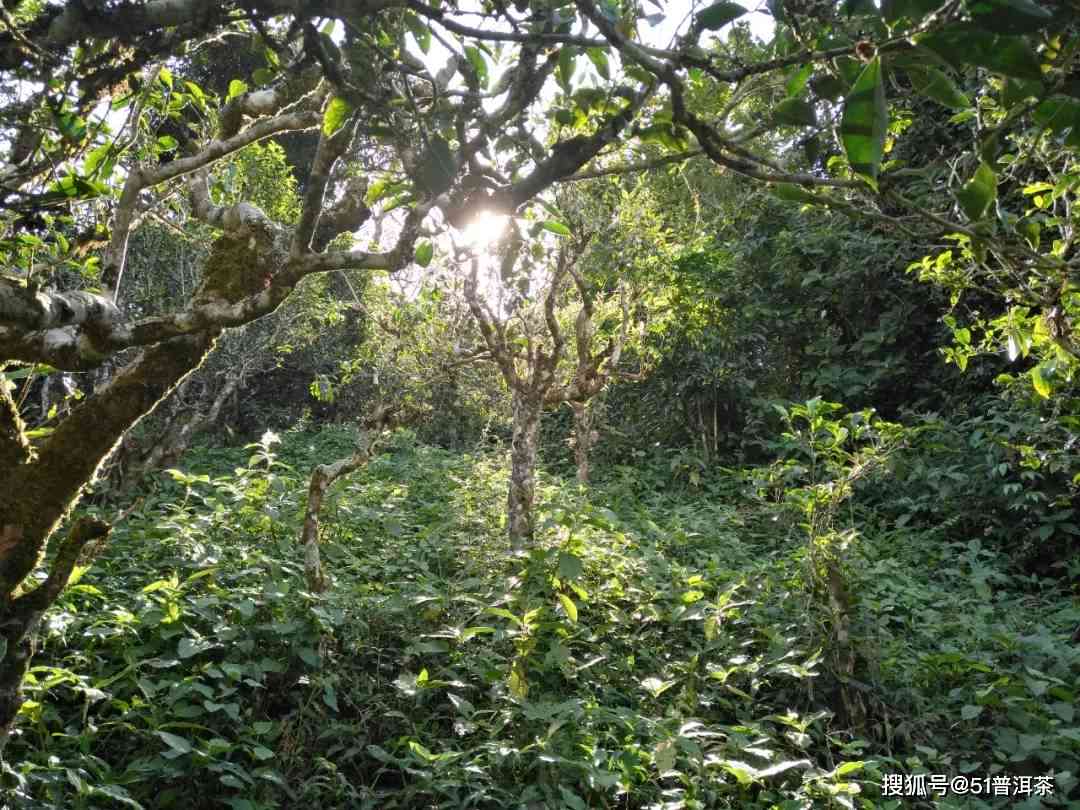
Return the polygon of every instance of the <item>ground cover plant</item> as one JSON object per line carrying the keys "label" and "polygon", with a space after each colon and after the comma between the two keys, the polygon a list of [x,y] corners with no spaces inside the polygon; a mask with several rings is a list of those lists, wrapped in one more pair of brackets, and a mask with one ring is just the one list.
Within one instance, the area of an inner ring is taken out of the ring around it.
{"label": "ground cover plant", "polygon": [[[886,772],[1057,774],[1057,800],[1030,800],[1021,807],[1068,806],[1080,753],[1075,707],[1080,655],[1069,639],[1080,613],[1058,581],[1016,574],[1004,553],[976,538],[960,541],[891,525],[863,529],[844,555],[844,573],[852,593],[850,640],[859,662],[849,679],[836,668],[829,602],[816,591],[799,504],[777,502],[771,482],[799,458],[789,455],[770,468],[718,472],[691,486],[664,466],[624,467],[592,490],[580,489],[571,475],[541,474],[537,544],[527,555],[507,556],[502,514],[507,468],[502,454],[450,452],[419,444],[408,431],[398,433],[384,453],[332,491],[325,512],[324,559],[332,584],[323,595],[307,592],[298,543],[307,466],[350,445],[349,429],[269,435],[246,450],[198,450],[162,480],[115,533],[109,551],[71,586],[44,622],[4,785],[12,807],[458,807],[901,807],[880,794]],[[854,684],[866,711],[855,726],[839,693]],[[1005,807],[1001,800],[968,798],[938,807]]]}
{"label": "ground cover plant", "polygon": [[257,0],[5,0],[0,11],[0,805],[16,807],[729,808],[1078,806],[1080,591],[1080,340],[1080,7],[1077,0]]}

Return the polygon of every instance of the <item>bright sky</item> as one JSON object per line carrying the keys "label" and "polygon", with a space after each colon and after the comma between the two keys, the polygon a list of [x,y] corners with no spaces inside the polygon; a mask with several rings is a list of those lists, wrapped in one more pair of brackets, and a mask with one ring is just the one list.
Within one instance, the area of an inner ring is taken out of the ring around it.
{"label": "bright sky", "polygon": [[[457,243],[469,246],[478,254],[481,265],[480,292],[496,313],[502,310],[502,289],[495,261],[487,254],[489,246],[506,230],[507,218],[481,214],[475,222],[461,233],[454,232]],[[653,47],[666,48],[674,44],[675,35],[687,28],[694,12],[709,6],[709,0],[675,0],[662,6],[663,0],[646,0],[648,11],[664,12],[664,18],[655,27],[641,21],[638,33],[640,41]],[[765,10],[765,0],[738,0],[750,12],[739,20],[749,22],[754,35],[765,40],[772,37],[773,19]],[[423,61],[433,75],[445,66],[449,53],[437,40],[433,40],[428,54],[423,55],[410,37],[413,54]],[[405,276],[403,291],[413,294],[426,274],[419,268],[412,268],[413,272],[398,274],[400,284]],[[575,77],[575,84],[585,79],[589,82],[600,81],[588,61],[581,59]],[[501,64],[491,66],[490,87],[495,85],[500,74],[511,66],[507,56],[515,51],[507,48]],[[452,254],[448,240],[438,238],[439,252],[444,256]],[[552,81],[543,89],[544,96],[551,97],[559,91]],[[486,100],[485,107],[493,110],[503,99]],[[726,35],[726,28],[705,36]],[[544,233],[540,238],[550,241],[557,238]],[[460,73],[455,81],[460,84]],[[593,29],[592,36],[599,36]]]}
{"label": "bright sky", "polygon": [[[672,45],[676,34],[687,27],[693,12],[707,7],[711,3],[698,0],[675,0],[668,2],[661,0],[647,0],[647,10],[655,9],[656,13],[664,13],[664,19],[654,26],[642,21],[639,25],[638,35],[641,41],[654,47],[666,48]],[[739,20],[749,22],[755,36],[766,40],[772,37],[773,21],[766,9],[765,0],[736,0],[750,12]],[[413,52],[434,74],[445,65],[449,54],[438,41],[434,40],[427,55],[421,54],[413,41]],[[493,85],[502,70],[493,68],[491,80]],[[723,29],[717,34],[724,35],[727,29]],[[463,4],[463,8],[468,11],[468,3]],[[599,36],[593,28],[592,35]],[[509,67],[504,64],[501,68]]]}

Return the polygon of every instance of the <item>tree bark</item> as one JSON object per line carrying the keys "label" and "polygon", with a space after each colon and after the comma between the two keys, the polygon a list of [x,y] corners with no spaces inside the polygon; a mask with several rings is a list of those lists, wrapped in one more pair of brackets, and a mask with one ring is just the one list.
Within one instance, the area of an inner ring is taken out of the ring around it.
{"label": "tree bark", "polygon": [[305,576],[309,590],[315,593],[325,592],[327,585],[327,579],[321,563],[320,542],[320,512],[326,492],[335,481],[366,465],[375,453],[378,440],[390,424],[391,412],[389,408],[377,408],[369,424],[361,433],[356,450],[351,456],[329,464],[316,465],[311,475],[305,516],[299,539],[305,558]]}
{"label": "tree bark", "polygon": [[508,491],[508,533],[512,551],[518,551],[528,548],[534,540],[534,524],[535,476],[537,459],[538,437],[543,400],[539,395],[529,390],[523,391],[515,389],[512,398],[513,420],[510,479]]}
{"label": "tree bark", "polygon": [[[66,585],[83,548],[92,540],[103,540],[111,529],[108,525],[96,519],[84,517],[77,522],[58,550],[48,577],[42,584],[5,604],[0,620],[0,638],[2,649],[0,660],[0,754],[2,754],[22,702],[21,685],[34,651],[33,632],[46,609],[52,604]],[[0,528],[0,543],[5,544],[11,537],[8,527]]]}
{"label": "tree bark", "polygon": [[17,458],[28,449],[9,396],[0,396],[4,438],[0,450],[17,463],[0,465],[0,640],[0,743],[7,738],[21,703],[19,685],[31,660],[31,636],[41,616],[65,586],[81,547],[92,539],[104,536],[109,527],[96,521],[79,520],[59,549],[47,581],[33,590],[25,591],[26,580],[40,562],[48,540],[122,436],[161,401],[183,377],[199,366],[216,339],[217,331],[209,331],[167,341],[145,351],[115,377],[103,390],[77,407],[36,450],[32,457]]}
{"label": "tree bark", "polygon": [[574,446],[576,469],[576,477],[579,484],[588,486],[590,475],[590,453],[596,438],[593,428],[593,413],[589,402],[579,402],[575,401],[570,403],[574,413]]}

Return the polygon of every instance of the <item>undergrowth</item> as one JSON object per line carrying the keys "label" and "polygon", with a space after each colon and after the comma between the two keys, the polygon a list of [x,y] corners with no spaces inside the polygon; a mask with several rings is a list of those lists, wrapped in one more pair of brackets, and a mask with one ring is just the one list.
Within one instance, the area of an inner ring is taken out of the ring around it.
{"label": "undergrowth", "polygon": [[[539,545],[527,556],[508,555],[502,526],[506,476],[501,457],[450,453],[420,445],[405,432],[365,469],[335,487],[325,505],[324,559],[332,584],[326,595],[306,592],[296,535],[310,465],[346,454],[353,440],[345,429],[293,433],[246,450],[195,450],[115,530],[108,547],[45,617],[20,722],[1,778],[13,808],[547,808],[720,808],[901,807],[880,794],[885,774],[936,773],[973,776],[1055,774],[1055,797],[1010,804],[1022,808],[1069,806],[1080,756],[1080,653],[1068,637],[1080,619],[1075,600],[1054,581],[1016,572],[1004,553],[949,529],[923,531],[869,518],[861,503],[842,519],[863,530],[844,557],[856,669],[840,673],[832,663],[833,626],[807,562],[806,538],[789,506],[769,488],[767,470],[725,471],[680,484],[666,465],[617,468],[588,493],[555,474],[541,476]],[[971,796],[938,800],[937,807],[997,807],[1013,800]],[[857,696],[861,717],[844,710],[843,691]]]}

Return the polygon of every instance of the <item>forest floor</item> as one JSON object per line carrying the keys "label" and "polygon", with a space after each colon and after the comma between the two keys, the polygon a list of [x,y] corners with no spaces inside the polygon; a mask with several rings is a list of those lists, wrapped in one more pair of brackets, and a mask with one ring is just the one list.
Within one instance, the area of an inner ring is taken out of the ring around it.
{"label": "forest floor", "polygon": [[[727,471],[689,485],[660,464],[610,468],[589,491],[550,470],[540,475],[537,546],[528,556],[510,556],[503,531],[504,455],[450,453],[398,436],[368,467],[335,487],[324,508],[324,560],[332,585],[323,596],[306,592],[296,535],[310,466],[348,454],[352,437],[341,429],[317,433],[286,433],[282,443],[249,449],[197,449],[147,494],[94,563],[46,617],[18,736],[9,745],[1,779],[11,808],[555,808],[1078,807],[1080,651],[1068,640],[1080,617],[1075,598],[1052,581],[1015,573],[1003,555],[969,538],[881,526],[855,506],[843,521],[848,540],[842,565],[851,599],[850,645],[839,645],[828,597],[809,583],[806,536],[788,509],[760,495],[753,471]],[[947,796],[918,799],[910,774],[950,780]]]}

